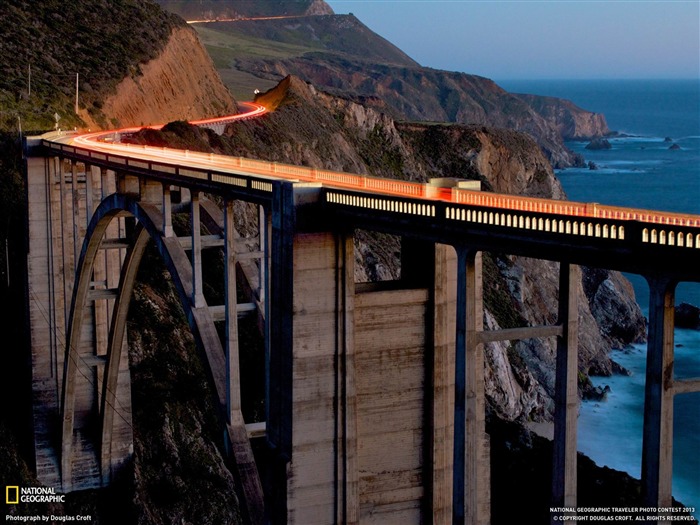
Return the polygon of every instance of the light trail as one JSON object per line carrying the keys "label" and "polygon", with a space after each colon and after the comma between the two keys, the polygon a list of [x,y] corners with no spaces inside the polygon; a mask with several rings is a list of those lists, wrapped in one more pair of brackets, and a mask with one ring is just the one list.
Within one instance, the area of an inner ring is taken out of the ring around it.
{"label": "light trail", "polygon": [[249,17],[227,18],[207,19],[191,20],[187,20],[186,23],[191,24],[201,24],[221,22],[233,22],[256,21],[282,20],[287,19],[293,19],[304,18],[309,15],[291,15],[289,16],[279,16],[257,17]]}
{"label": "light trail", "polygon": [[[694,227],[700,229],[700,216],[696,215],[602,205],[597,203],[585,203],[509,195],[455,188],[434,187],[426,184],[332,171],[209,153],[200,153],[183,150],[110,142],[119,134],[138,132],[143,127],[132,127],[113,131],[101,131],[66,138],[69,143],[94,151],[106,153],[118,153],[138,160],[168,162],[203,169],[214,169],[234,174],[252,175],[298,182],[314,182],[332,188],[365,192],[371,194],[435,201],[441,201],[504,210],[532,212],[571,217],[588,217]],[[253,102],[240,103],[249,110],[243,113],[221,117],[192,121],[191,124],[202,126],[233,122],[258,117],[268,112],[264,106]],[[162,125],[150,128],[162,129]]]}

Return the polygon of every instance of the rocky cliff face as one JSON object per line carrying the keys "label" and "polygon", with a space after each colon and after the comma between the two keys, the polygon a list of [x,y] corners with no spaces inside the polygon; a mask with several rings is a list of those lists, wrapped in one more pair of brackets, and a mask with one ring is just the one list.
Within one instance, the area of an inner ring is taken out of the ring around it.
{"label": "rocky cliff face", "polygon": [[604,114],[590,112],[582,110],[570,101],[553,97],[547,97],[534,95],[518,94],[517,97],[523,100],[541,116],[550,123],[565,140],[587,140],[603,136],[610,133]]}
{"label": "rocky cliff face", "polygon": [[456,123],[508,128],[526,132],[534,137],[556,168],[582,164],[582,159],[566,148],[562,140],[584,136],[601,136],[609,132],[604,118],[577,107],[572,103],[552,98],[516,96],[505,91],[489,79],[477,76],[422,67],[409,57],[373,32],[352,15],[320,16],[301,20],[251,20],[234,24],[207,24],[206,33],[209,49],[219,56],[228,50],[211,38],[212,31],[216,31],[221,42],[251,39],[251,45],[265,39],[275,51],[267,58],[263,52],[252,56],[235,56],[227,63],[218,64],[231,78],[254,77],[269,82],[278,82],[290,73],[330,92],[364,98],[365,102],[402,120]]}
{"label": "rocky cliff face", "polygon": [[222,455],[224,431],[218,418],[217,404],[205,372],[204,365],[189,329],[167,270],[154,250],[147,253],[147,258],[141,269],[131,308],[129,331],[134,430],[134,461],[133,476],[128,482],[133,491],[133,499],[126,506],[121,522],[154,525],[185,523],[201,525],[242,524],[234,480]]}
{"label": "rocky cliff face", "polygon": [[570,102],[540,97],[522,97],[508,93],[492,81],[478,76],[435,70],[418,66],[395,66],[326,55],[315,55],[284,60],[266,61],[240,60],[236,66],[263,78],[277,79],[292,74],[337,94],[353,93],[365,99],[365,103],[392,114],[393,118],[414,121],[449,122],[511,129],[528,133],[535,139],[555,167],[564,167],[581,164],[582,159],[566,148],[562,140],[584,136],[599,136],[610,133],[604,118],[577,107]]}
{"label": "rocky cliff face", "polygon": [[225,115],[236,112],[236,106],[228,90],[221,81],[208,54],[199,41],[195,32],[188,27],[175,27],[159,57],[142,64],[116,86],[116,90],[101,103],[101,113],[98,117],[82,109],[79,114],[89,127],[123,127],[165,123],[169,121],[201,118]]}
{"label": "rocky cliff face", "polygon": [[[437,125],[398,123],[387,115],[353,101],[324,93],[296,78],[288,77],[276,89],[262,97],[261,102],[276,105],[276,110],[261,119],[236,124],[227,128],[227,137],[218,140],[202,132],[203,150],[208,139],[221,152],[283,162],[408,180],[425,181],[432,177],[457,177],[481,180],[486,189],[499,192],[563,199],[564,193],[549,164],[534,140],[523,133],[479,126]],[[581,330],[579,348],[582,391],[588,387],[588,373],[611,374],[615,368],[608,355],[610,348],[643,339],[644,319],[630,295],[631,288],[619,274],[602,270],[586,271],[584,280],[576,286],[581,297],[579,315]],[[486,387],[491,410],[505,419],[549,419],[554,382],[555,344],[553,340],[529,340],[510,344],[506,343],[487,345],[486,351],[488,372]],[[484,257],[486,325],[491,329],[555,323],[557,314],[558,263],[487,253]],[[395,238],[362,232],[356,241],[357,281],[395,278],[400,272],[398,260],[399,244]]]}

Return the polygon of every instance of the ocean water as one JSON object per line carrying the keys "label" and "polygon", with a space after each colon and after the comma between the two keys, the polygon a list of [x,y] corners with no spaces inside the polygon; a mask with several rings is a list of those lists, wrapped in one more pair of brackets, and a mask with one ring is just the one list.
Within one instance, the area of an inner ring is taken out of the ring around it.
{"label": "ocean water", "polygon": [[[700,80],[549,81],[499,81],[499,85],[511,92],[555,96],[568,99],[585,109],[605,114],[610,129],[630,136],[610,139],[613,149],[598,151],[585,150],[586,142],[572,142],[567,145],[600,167],[595,172],[585,168],[560,170],[557,174],[571,200],[700,214]],[[640,476],[646,346],[636,346],[614,351],[613,358],[633,373],[630,377],[593,378],[595,385],[610,385],[611,390],[605,402],[582,402],[579,420],[579,449],[599,464]],[[687,506],[695,507],[695,517],[700,519],[700,393],[677,395],[674,402],[674,466],[673,495]],[[675,329],[675,378],[700,377],[700,331]],[[681,283],[676,292],[676,303],[687,302],[700,306],[700,283]],[[626,275],[633,283],[638,301],[644,312],[648,313],[648,287],[642,276]],[[680,150],[668,150],[673,143],[680,145]]]}

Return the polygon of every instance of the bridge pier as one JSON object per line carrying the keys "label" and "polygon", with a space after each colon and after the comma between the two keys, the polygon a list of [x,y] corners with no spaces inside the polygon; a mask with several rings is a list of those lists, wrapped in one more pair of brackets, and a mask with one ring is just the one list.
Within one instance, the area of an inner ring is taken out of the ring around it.
{"label": "bridge pier", "polygon": [[[642,492],[643,504],[648,507],[663,508],[672,507],[673,427],[674,366],[674,310],[676,282],[666,278],[647,278],[650,289],[649,314],[649,330],[646,372],[642,454]],[[668,524],[661,515],[658,520],[650,523]]]}
{"label": "bridge pier", "polygon": [[[275,457],[266,492],[268,518],[271,523],[325,524],[346,523],[446,523],[452,518],[452,447],[454,427],[455,335],[457,256],[452,247],[429,244],[420,246],[423,256],[403,265],[401,282],[363,284],[354,282],[354,250],[352,234],[323,232],[289,234],[287,253],[293,264],[286,270],[273,266],[279,280],[288,271],[293,285],[288,314],[291,355],[281,356],[284,351],[272,339],[268,436]],[[483,378],[480,397],[470,397],[470,421],[482,431],[474,440],[480,458],[473,462],[480,486],[473,483],[474,498],[478,492],[483,517],[488,511],[488,453],[483,425]],[[282,315],[273,286],[271,302],[274,315]],[[290,414],[278,413],[279,407],[289,407]],[[281,232],[276,232],[278,246],[283,244]],[[292,454],[283,455],[285,443]],[[480,302],[473,288],[474,305]],[[478,270],[472,263],[474,282]],[[286,391],[278,386],[287,383]]]}
{"label": "bridge pier", "polygon": [[455,379],[454,424],[453,509],[452,524],[457,525],[483,525],[490,522],[490,455],[487,435],[485,431],[484,352],[478,335],[483,329],[483,313],[481,257],[476,251],[465,248],[457,248],[458,259],[456,313]]}
{"label": "bridge pier", "polygon": [[[27,264],[29,285],[29,307],[31,327],[32,378],[37,476],[44,484],[64,491],[101,486],[100,464],[95,445],[83,436],[99,433],[91,413],[102,413],[100,395],[102,391],[114,290],[118,282],[121,263],[120,249],[107,243],[97,258],[93,273],[88,278],[92,287],[86,307],[81,313],[84,328],[73,343],[67,341],[72,296],[81,247],[92,213],[114,179],[104,170],[99,177],[91,165],[73,161],[69,163],[61,157],[28,157],[27,162],[27,192],[29,204],[29,255]],[[74,475],[62,476],[61,462],[74,460],[62,457],[56,446],[56,426],[63,408],[64,370],[67,343],[74,345],[73,364],[85,380],[80,388],[74,437],[83,451]],[[128,455],[131,442],[130,421],[118,421],[115,425],[120,442],[128,444],[124,453]],[[125,360],[120,364],[122,385],[126,381],[125,393],[129,391],[128,366]],[[126,418],[130,419],[130,395],[118,398]],[[112,229],[115,239],[119,239],[119,226],[115,224]]]}
{"label": "bridge pier", "polygon": [[[578,292],[577,287],[581,280],[581,274],[578,266],[562,262],[560,266],[558,326],[562,329],[557,341],[556,370],[554,403],[555,401],[552,482],[552,507],[577,508],[577,424],[579,399],[578,394]],[[554,519],[566,513],[551,513],[552,524],[561,522]]]}

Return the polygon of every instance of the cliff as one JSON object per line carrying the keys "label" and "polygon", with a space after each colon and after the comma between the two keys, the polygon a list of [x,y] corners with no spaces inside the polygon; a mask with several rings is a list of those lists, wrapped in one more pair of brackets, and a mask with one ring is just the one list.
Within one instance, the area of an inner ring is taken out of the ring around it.
{"label": "cliff", "polygon": [[100,104],[100,112],[96,115],[83,108],[78,114],[88,127],[123,127],[165,123],[172,120],[191,120],[235,113],[236,106],[228,90],[223,84],[213,65],[211,59],[193,31],[187,27],[176,27],[172,32],[164,48],[157,57],[141,65],[130,75],[124,78]]}
{"label": "cliff", "polygon": [[[351,96],[399,120],[455,123],[514,129],[531,134],[556,168],[583,164],[583,159],[566,148],[564,140],[582,135],[600,136],[610,133],[603,118],[562,100],[523,97],[508,93],[492,81],[478,76],[423,67],[368,28],[352,15],[336,15],[290,20],[250,20],[233,23],[217,23],[196,26],[210,53],[218,58],[217,66],[234,90],[233,83],[267,89],[290,73],[327,91],[344,96]],[[261,38],[268,44],[266,52],[260,48]],[[243,52],[255,46],[255,53]]]}
{"label": "cliff", "polygon": [[[477,126],[400,123],[385,114],[351,100],[320,92],[312,86],[292,77],[284,80],[278,89],[286,93],[277,110],[261,121],[228,128],[233,154],[249,154],[272,160],[419,181],[435,177],[457,177],[481,180],[487,191],[562,199],[565,194],[549,163],[534,140],[525,133]],[[581,330],[579,349],[581,378],[591,373],[608,375],[617,369],[608,356],[610,348],[644,340],[646,325],[629,283],[617,272],[584,269],[578,292],[581,296],[579,314]],[[554,340],[529,340],[518,342],[487,345],[487,394],[492,410],[507,419],[547,419],[551,411],[555,349]],[[557,315],[558,265],[550,262],[495,254],[485,255],[485,281],[486,323],[490,329],[554,323]],[[398,275],[397,264],[392,255],[396,248],[386,238],[363,234],[356,248],[358,267],[356,281]],[[580,385],[584,393],[590,385],[584,379]],[[279,98],[279,93],[273,91],[266,97]],[[362,255],[372,253],[371,261]],[[255,139],[245,140],[251,132]]]}
{"label": "cliff", "polygon": [[570,101],[558,98],[524,94],[518,94],[517,97],[523,100],[541,116],[551,123],[560,135],[566,140],[586,140],[610,134],[604,114],[583,111]]}
{"label": "cliff", "polygon": [[[202,132],[189,145],[190,149],[208,150],[269,160],[408,180],[425,181],[433,177],[457,177],[481,180],[486,190],[552,198],[564,198],[564,193],[547,160],[534,140],[524,133],[478,126],[399,123],[386,114],[348,99],[322,92],[295,77],[287,77],[273,90],[261,96],[258,101],[276,109],[263,118],[228,126],[225,138]],[[591,387],[587,379],[589,373],[610,375],[617,368],[607,355],[611,347],[645,339],[645,322],[623,277],[615,272],[584,270],[584,279],[577,286],[581,297],[579,314],[581,330],[579,351],[582,395]],[[551,416],[553,387],[555,347],[552,340],[530,340],[514,343],[489,344],[486,349],[488,371],[486,385],[491,411],[510,420],[546,420]],[[490,329],[554,323],[557,315],[558,264],[497,254],[484,256],[486,323]],[[395,253],[401,252],[398,239],[361,231],[356,242],[356,282],[396,278],[401,271]],[[629,320],[623,328],[618,321],[618,316]],[[145,134],[140,140],[154,140]]]}
{"label": "cliff", "polygon": [[[0,127],[16,129],[20,118],[24,130],[54,128],[54,115],[59,114],[59,127],[113,127],[165,122],[174,118],[199,117],[235,111],[235,103],[213,67],[212,62],[193,31],[180,19],[163,11],[154,3],[117,0],[110,2],[65,2],[57,9],[55,2],[32,2],[28,0],[14,0],[4,3],[0,26]],[[75,112],[76,86],[78,95],[78,113]]]}

